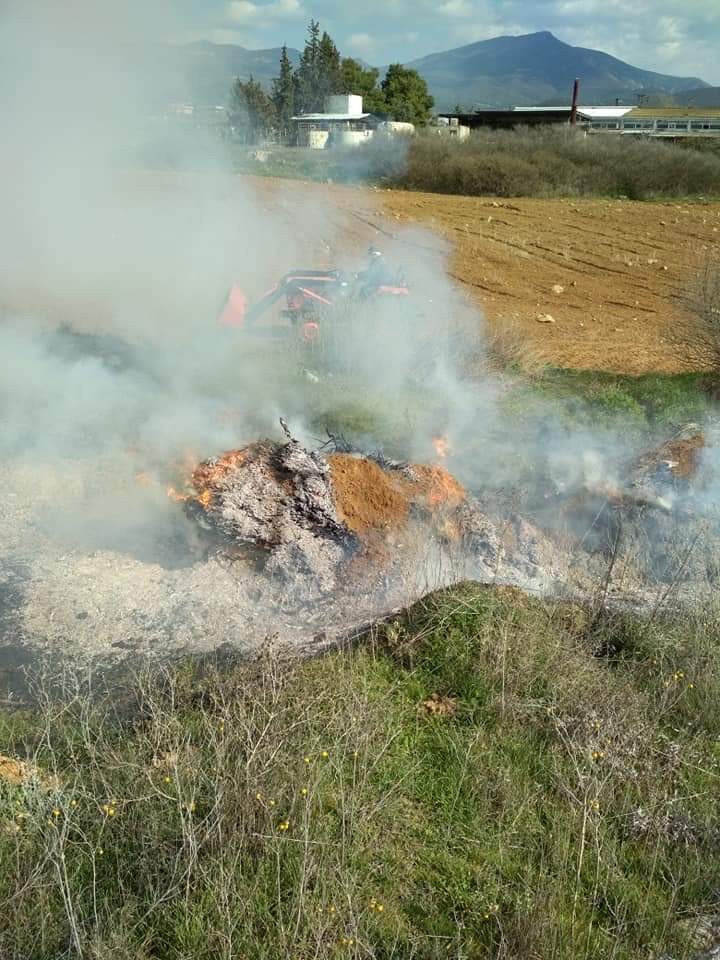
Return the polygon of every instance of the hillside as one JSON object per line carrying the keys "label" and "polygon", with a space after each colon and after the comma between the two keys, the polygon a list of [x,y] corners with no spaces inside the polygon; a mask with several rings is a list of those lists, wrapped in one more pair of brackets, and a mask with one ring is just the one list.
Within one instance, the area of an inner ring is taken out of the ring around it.
{"label": "hillside", "polygon": [[573,80],[577,76],[582,79],[582,101],[588,103],[613,102],[617,97],[634,103],[637,93],[658,93],[673,94],[707,86],[696,78],[679,78],[642,70],[600,51],[569,46],[547,31],[527,35],[499,37],[424,57],[407,64],[425,77],[440,109],[447,109],[460,102],[467,107],[478,105],[529,105],[552,101],[566,102],[569,98]]}
{"label": "hillside", "polygon": [[720,86],[709,86],[683,91],[682,95],[674,96],[674,102],[678,105],[683,106],[689,104],[698,107],[720,107]]}
{"label": "hillside", "polygon": [[[185,100],[204,105],[221,105],[226,103],[234,78],[245,80],[252,76],[268,88],[277,73],[282,48],[252,50],[239,46],[226,44],[220,45],[207,42],[198,42],[186,45],[163,44],[143,49],[133,49],[128,59],[138,64],[150,81],[148,85],[152,91],[154,104],[161,106]],[[287,49],[293,65],[299,64],[300,52],[294,49]]]}

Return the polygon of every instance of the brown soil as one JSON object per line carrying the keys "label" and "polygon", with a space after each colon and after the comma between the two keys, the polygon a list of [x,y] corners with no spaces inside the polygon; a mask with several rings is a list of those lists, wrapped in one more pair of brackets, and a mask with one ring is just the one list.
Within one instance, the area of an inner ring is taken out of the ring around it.
{"label": "brown soil", "polygon": [[407,495],[392,475],[384,471],[374,462],[344,454],[336,454],[327,457],[330,464],[338,511],[341,520],[362,539],[370,532],[384,531],[402,526],[408,518],[410,505]]}
{"label": "brown soil", "polygon": [[[298,258],[298,250],[309,267],[361,266],[369,242],[380,243],[389,257],[409,267],[420,257],[436,261],[466,293],[468,303],[482,307],[488,324],[478,327],[508,355],[522,363],[545,362],[556,366],[628,373],[703,371],[716,368],[716,351],[687,302],[704,256],[720,244],[720,201],[640,202],[609,200],[510,200],[369,189],[257,177],[217,177],[217,201],[226,210],[250,189],[278,220],[278,247],[250,277],[243,276],[243,262],[237,262],[236,274],[252,299],[260,295]],[[33,264],[31,280],[3,275],[2,307],[40,312],[52,322],[69,320],[79,329],[102,330],[113,310],[107,285],[81,292],[67,285],[65,276],[51,277],[38,288]],[[118,189],[130,198],[160,195],[168,201],[181,196],[201,175],[154,173],[130,174],[119,179]],[[155,302],[157,281],[150,270],[145,293],[149,303]],[[428,233],[405,229],[417,225],[429,228]],[[549,315],[555,322],[539,322]]]}
{"label": "brown soil", "polygon": [[0,756],[0,780],[13,786],[18,786],[23,784],[29,780],[31,775],[27,765],[20,761],[15,760],[5,756]]}
{"label": "brown soil", "polygon": [[[710,370],[716,366],[716,354],[700,321],[686,304],[706,252],[720,243],[720,202],[640,202],[609,200],[494,200],[488,197],[459,197],[398,191],[363,190],[333,185],[248,178],[263,195],[278,194],[309,251],[316,251],[326,266],[340,254],[361,253],[369,241],[381,242],[389,255],[410,262],[417,252],[445,262],[450,243],[449,273],[486,315],[491,340],[497,338],[522,362],[539,361],[562,367],[605,370],[636,375],[651,372],[669,373]],[[328,222],[316,232],[301,212],[313,198],[326,209]],[[407,233],[397,227],[416,224],[429,227],[437,236]],[[328,249],[325,237],[342,237],[342,243]],[[539,322],[538,318],[549,314],[555,322]]]}

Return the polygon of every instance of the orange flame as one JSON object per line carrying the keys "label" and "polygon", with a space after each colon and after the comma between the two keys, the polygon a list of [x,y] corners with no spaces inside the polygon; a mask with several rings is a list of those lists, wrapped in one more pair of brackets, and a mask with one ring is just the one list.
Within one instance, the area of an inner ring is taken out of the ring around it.
{"label": "orange flame", "polygon": [[169,498],[177,502],[186,502],[191,499],[190,495],[184,494],[180,492],[172,485],[168,485],[166,488],[166,493]]}
{"label": "orange flame", "polygon": [[450,452],[450,446],[448,440],[443,437],[437,437],[432,439],[432,444],[438,457],[442,460],[446,459]]}
{"label": "orange flame", "polygon": [[428,500],[431,506],[450,506],[460,504],[465,498],[465,491],[455,478],[440,467],[433,467],[430,479],[430,486]]}

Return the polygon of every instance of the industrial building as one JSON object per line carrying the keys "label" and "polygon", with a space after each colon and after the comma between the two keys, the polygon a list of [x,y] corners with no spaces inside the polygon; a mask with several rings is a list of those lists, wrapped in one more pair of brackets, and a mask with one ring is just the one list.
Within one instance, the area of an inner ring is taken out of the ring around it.
{"label": "industrial building", "polygon": [[[612,106],[580,106],[577,110],[577,126],[590,134],[603,133],[615,133],[674,139],[701,137],[720,137],[720,107],[638,107],[616,105]],[[514,107],[478,110],[471,113],[446,115],[459,124],[474,129],[495,129],[570,123],[572,111],[571,106],[544,106],[540,107]]]}
{"label": "industrial building", "polygon": [[625,111],[614,124],[604,124],[598,119],[590,118],[586,127],[590,133],[612,132],[628,135],[638,135],[656,138],[673,139],[720,137],[720,106],[718,107],[637,107]]}
{"label": "industrial building", "polygon": [[[535,126],[570,123],[572,109],[570,105],[559,106],[516,106],[504,108],[488,108],[466,113],[445,114],[448,119],[471,129],[488,128],[492,129],[513,128],[520,126]],[[614,124],[620,116],[630,111],[633,107],[613,106],[578,107],[578,123],[601,123]]]}

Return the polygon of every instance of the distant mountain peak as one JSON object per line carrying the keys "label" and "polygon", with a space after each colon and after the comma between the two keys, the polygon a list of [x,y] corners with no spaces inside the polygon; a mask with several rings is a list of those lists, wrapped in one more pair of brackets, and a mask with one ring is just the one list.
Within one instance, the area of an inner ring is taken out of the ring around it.
{"label": "distant mountain peak", "polygon": [[575,76],[581,79],[581,94],[584,104],[612,102],[617,98],[632,104],[639,93],[672,96],[687,90],[708,86],[701,79],[664,75],[638,68],[600,51],[569,45],[547,30],[526,34],[491,38],[415,60],[407,64],[425,77],[439,109],[448,109],[458,102],[469,108],[478,103],[485,106],[536,105],[554,100],[561,103],[569,101]]}

